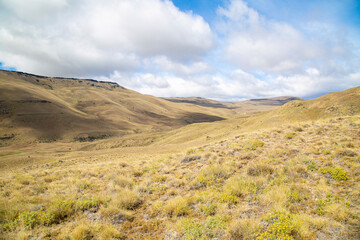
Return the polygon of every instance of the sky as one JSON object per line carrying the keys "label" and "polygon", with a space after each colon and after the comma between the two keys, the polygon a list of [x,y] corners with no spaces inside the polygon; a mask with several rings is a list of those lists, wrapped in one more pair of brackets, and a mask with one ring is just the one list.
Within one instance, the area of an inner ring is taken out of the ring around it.
{"label": "sky", "polygon": [[339,91],[360,85],[360,1],[355,0],[214,0],[104,0],[0,0],[0,69],[13,70],[48,76],[88,78],[104,81],[116,82],[122,86],[142,93],[160,97],[188,97],[195,96],[224,101],[238,101],[243,99],[282,96],[294,96],[311,99],[333,91]]}

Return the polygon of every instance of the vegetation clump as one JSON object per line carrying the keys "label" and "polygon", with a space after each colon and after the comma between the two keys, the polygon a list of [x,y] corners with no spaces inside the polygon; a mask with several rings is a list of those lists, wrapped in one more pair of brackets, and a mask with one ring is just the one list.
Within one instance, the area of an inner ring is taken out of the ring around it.
{"label": "vegetation clump", "polygon": [[48,208],[35,211],[25,211],[19,214],[16,218],[9,222],[3,224],[3,229],[13,231],[17,226],[22,226],[26,229],[32,229],[38,225],[49,226],[53,224],[57,224],[69,217],[73,215],[77,212],[84,211],[90,209],[97,208],[104,202],[98,199],[91,198],[85,199],[86,198],[78,200],[73,199],[58,201],[49,206]]}
{"label": "vegetation clump", "polygon": [[320,173],[325,174],[329,173],[331,175],[332,179],[340,181],[344,181],[348,179],[346,172],[341,168],[337,167],[333,168],[329,167],[324,167],[326,168],[322,168],[318,171],[320,171]]}
{"label": "vegetation clump", "polygon": [[294,240],[294,234],[295,236],[293,220],[292,216],[283,212],[278,212],[274,211],[270,215],[266,220],[269,225],[264,233],[263,233],[258,237],[255,239],[258,240],[280,239],[283,240]]}
{"label": "vegetation clump", "polygon": [[288,133],[283,137],[286,139],[293,139],[294,138],[296,134],[294,133]]}
{"label": "vegetation clump", "polygon": [[253,140],[249,142],[248,141],[246,148],[246,149],[251,150],[255,150],[264,146],[265,143],[259,140]]}

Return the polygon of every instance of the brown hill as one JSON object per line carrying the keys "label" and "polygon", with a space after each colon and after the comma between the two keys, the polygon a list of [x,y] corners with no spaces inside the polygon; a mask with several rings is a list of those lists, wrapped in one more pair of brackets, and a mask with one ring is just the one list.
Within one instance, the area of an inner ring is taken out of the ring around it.
{"label": "brown hill", "polygon": [[230,110],[209,108],[172,103],[165,100],[135,92],[124,88],[115,83],[84,79],[52,78],[17,72],[5,71],[0,71],[0,123],[1,129],[0,140],[3,145],[10,142],[30,142],[37,139],[43,141],[52,141],[57,139],[70,140],[90,140],[107,137],[113,135],[120,135],[137,132],[165,130],[180,127],[190,123],[218,121],[230,115]]}
{"label": "brown hill", "polygon": [[243,101],[235,102],[222,102],[210,99],[203,98],[197,97],[175,97],[163,98],[172,102],[183,103],[187,103],[196,105],[200,106],[216,108],[230,109],[236,112],[241,113],[255,113],[259,112],[272,110],[278,107],[283,105],[288,102],[295,100],[304,100],[297,97],[286,96],[281,97],[268,98],[256,99],[251,99]]}
{"label": "brown hill", "polygon": [[261,113],[258,115],[248,119],[244,126],[252,126],[256,128],[272,126],[277,126],[283,123],[289,123],[293,122],[315,120],[339,116],[352,116],[360,113],[360,87],[356,87],[344,91],[334,92],[312,100],[302,101],[298,100],[290,102],[272,111]]}

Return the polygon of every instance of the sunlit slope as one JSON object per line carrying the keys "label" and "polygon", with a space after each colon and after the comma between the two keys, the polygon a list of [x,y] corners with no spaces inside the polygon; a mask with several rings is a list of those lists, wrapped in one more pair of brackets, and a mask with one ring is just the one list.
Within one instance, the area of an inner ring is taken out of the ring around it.
{"label": "sunlit slope", "polygon": [[295,123],[305,121],[318,120],[330,117],[343,116],[350,116],[360,114],[360,87],[357,87],[343,91],[331,93],[323,96],[316,99],[304,101],[297,100],[289,102],[282,106],[276,109],[251,116],[246,116],[239,119],[229,119],[224,121],[209,123],[189,125],[169,132],[159,140],[158,144],[169,143],[179,144],[183,142],[204,143],[232,136],[242,132],[248,132],[264,128],[274,127],[278,127],[284,124]]}
{"label": "sunlit slope", "polygon": [[303,101],[292,101],[274,110],[254,115],[244,115],[240,118],[232,118],[221,121],[191,124],[186,126],[168,131],[162,131],[150,134],[134,134],[112,139],[104,140],[91,143],[83,149],[91,150],[100,149],[107,149],[123,147],[146,146],[152,145],[154,146],[163,147],[170,144],[187,147],[195,146],[233,137],[241,133],[248,132],[264,128],[278,127],[283,124],[298,123],[305,121],[317,120],[328,117],[345,116],[360,114],[359,87],[340,92],[331,93],[313,100]]}
{"label": "sunlit slope", "polygon": [[233,102],[220,102],[215,100],[197,97],[181,97],[163,98],[169,101],[183,103],[187,103],[196,105],[201,106],[216,108],[231,109],[235,112],[244,114],[257,113],[259,112],[272,110],[278,107],[283,105],[288,102],[295,100],[304,100],[297,97],[285,96],[282,97],[278,97],[258,99],[251,99],[243,101]]}
{"label": "sunlit slope", "polygon": [[275,127],[283,123],[288,123],[300,121],[316,120],[330,117],[343,116],[352,116],[360,113],[360,86],[343,91],[330,93],[321,97],[312,100],[304,101],[292,101],[272,111],[261,113],[256,116],[249,118],[242,126],[246,128],[254,129],[264,127]]}
{"label": "sunlit slope", "polygon": [[1,141],[28,141],[38,139],[49,141],[58,139],[89,138],[99,138],[114,135],[120,135],[137,132],[164,130],[180,127],[190,123],[215,121],[223,119],[231,115],[231,111],[226,109],[207,108],[203,107],[169,102],[164,100],[125,89],[114,83],[102,82],[91,80],[56,78],[50,78],[21,73],[5,71],[0,71],[0,121],[2,130]]}

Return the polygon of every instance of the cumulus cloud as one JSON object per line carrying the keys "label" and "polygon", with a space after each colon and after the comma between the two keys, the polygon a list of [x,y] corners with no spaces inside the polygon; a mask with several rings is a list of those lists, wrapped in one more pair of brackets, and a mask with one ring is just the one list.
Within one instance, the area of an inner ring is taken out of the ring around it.
{"label": "cumulus cloud", "polygon": [[39,74],[55,76],[88,77],[106,81],[114,81],[125,87],[147,94],[163,97],[175,96],[182,97],[196,96],[228,101],[234,101],[243,99],[290,95],[308,98],[315,97],[328,92],[340,90],[359,85],[360,79],[359,42],[347,28],[329,22],[309,19],[296,25],[292,25],[297,21],[274,20],[252,8],[243,0],[228,0],[224,7],[219,7],[215,21],[210,26],[202,17],[190,12],[182,12],[169,0],[106,0],[102,1],[90,0],[0,0],[0,64],[4,67],[14,67],[18,70]]}
{"label": "cumulus cloud", "polygon": [[108,77],[95,77],[104,81],[114,81],[127,88],[133,89],[142,93],[162,97],[201,97],[224,101],[238,101],[246,99],[271,97],[278,96],[298,96],[306,98],[311,98],[334,91],[344,90],[357,85],[360,81],[360,72],[339,76],[323,75],[315,68],[309,68],[304,73],[287,75],[270,74],[257,77],[252,74],[239,69],[235,69],[229,74],[224,75],[219,73],[213,74],[193,76],[177,76],[173,74],[165,73],[139,73],[131,74],[115,72]]}
{"label": "cumulus cloud", "polygon": [[208,50],[214,46],[213,35],[209,26],[200,16],[180,11],[170,0],[106,0],[101,2],[93,0],[56,0],[52,1],[42,0],[31,0],[27,1],[13,0],[1,0],[0,5],[0,61],[7,65],[14,66],[19,70],[52,75],[81,76],[95,74],[102,74],[106,75],[116,70],[121,71],[130,71],[142,66],[142,62],[148,58],[164,56],[171,61],[197,61]]}
{"label": "cumulus cloud", "polygon": [[193,61],[184,63],[176,61],[172,61],[172,60],[165,56],[159,56],[161,57],[156,57],[148,60],[144,62],[147,69],[151,70],[155,67],[165,71],[174,73],[178,75],[190,75],[208,73],[213,71],[212,67],[208,64],[202,61]]}
{"label": "cumulus cloud", "polygon": [[224,18],[223,22],[219,25],[226,34],[224,48],[226,58],[232,63],[238,67],[249,70],[259,70],[277,72],[283,72],[295,69],[300,68],[304,62],[322,56],[322,48],[317,41],[308,41],[301,32],[289,24],[268,19],[261,15],[256,11],[248,6],[244,1],[234,0],[225,8],[219,8],[218,14]]}

